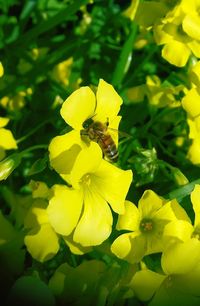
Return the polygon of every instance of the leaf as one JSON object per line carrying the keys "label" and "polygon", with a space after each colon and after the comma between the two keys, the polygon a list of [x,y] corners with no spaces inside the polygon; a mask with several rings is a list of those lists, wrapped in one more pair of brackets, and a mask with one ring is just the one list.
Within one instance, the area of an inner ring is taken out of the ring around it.
{"label": "leaf", "polygon": [[41,172],[47,167],[47,163],[48,159],[46,155],[44,158],[41,158],[35,161],[28,172],[28,174],[26,175],[30,176]]}

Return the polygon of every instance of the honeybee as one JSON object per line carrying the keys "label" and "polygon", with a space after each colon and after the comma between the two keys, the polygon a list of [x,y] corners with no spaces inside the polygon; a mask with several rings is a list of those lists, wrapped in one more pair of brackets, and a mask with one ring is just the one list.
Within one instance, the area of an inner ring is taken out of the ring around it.
{"label": "honeybee", "polygon": [[84,129],[82,130],[81,131],[81,136],[85,136],[84,135],[88,136],[90,140],[97,142],[101,148],[105,157],[111,162],[117,162],[118,158],[118,151],[115,143],[111,136],[108,132],[109,121],[108,121],[104,124],[98,121],[94,121],[91,117],[90,119],[86,120],[83,125]]}

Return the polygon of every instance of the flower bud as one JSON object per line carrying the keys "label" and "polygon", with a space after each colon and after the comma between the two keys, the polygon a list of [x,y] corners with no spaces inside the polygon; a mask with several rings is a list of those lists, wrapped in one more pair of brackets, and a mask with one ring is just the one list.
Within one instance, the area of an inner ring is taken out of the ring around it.
{"label": "flower bud", "polygon": [[187,180],[186,176],[180,171],[181,170],[175,167],[173,167],[172,174],[173,172],[174,179],[179,186],[185,185],[189,183],[188,178]]}
{"label": "flower bud", "polygon": [[20,163],[21,161],[21,156],[22,155],[14,153],[16,154],[13,154],[4,159],[0,162],[0,181],[2,180],[6,180],[7,178]]}

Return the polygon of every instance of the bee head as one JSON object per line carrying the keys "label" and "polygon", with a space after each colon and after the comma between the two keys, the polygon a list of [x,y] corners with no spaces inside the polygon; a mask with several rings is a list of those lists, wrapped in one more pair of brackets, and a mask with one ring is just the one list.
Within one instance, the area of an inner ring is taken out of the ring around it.
{"label": "bee head", "polygon": [[85,120],[83,124],[83,128],[86,129],[88,129],[94,121],[92,120],[94,119],[90,118],[86,120]]}

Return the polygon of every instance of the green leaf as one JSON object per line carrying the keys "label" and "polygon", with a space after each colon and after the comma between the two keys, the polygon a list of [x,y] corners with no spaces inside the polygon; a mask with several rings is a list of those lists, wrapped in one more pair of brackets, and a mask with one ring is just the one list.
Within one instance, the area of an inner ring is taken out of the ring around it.
{"label": "green leaf", "polygon": [[46,156],[43,158],[41,158],[35,161],[28,172],[27,176],[28,175],[29,176],[42,172],[47,166],[48,157]]}
{"label": "green leaf", "polygon": [[194,181],[169,193],[164,197],[171,199],[177,198],[176,199],[179,201],[183,200],[182,199],[190,194],[194,188],[195,184],[200,184],[200,179],[198,179]]}
{"label": "green leaf", "polygon": [[134,41],[136,37],[137,29],[137,25],[134,23],[132,23],[130,33],[123,47],[115,70],[113,74],[112,83],[113,85],[117,87],[120,86],[122,80],[127,70],[131,56]]}
{"label": "green leaf", "polygon": [[25,46],[36,38],[43,33],[44,33],[55,27],[64,21],[66,21],[74,14],[78,11],[80,7],[88,2],[87,0],[78,0],[73,3],[74,4],[69,5],[64,9],[47,20],[44,21],[40,23],[20,37],[14,44],[16,48],[16,45],[21,48],[23,45]]}

